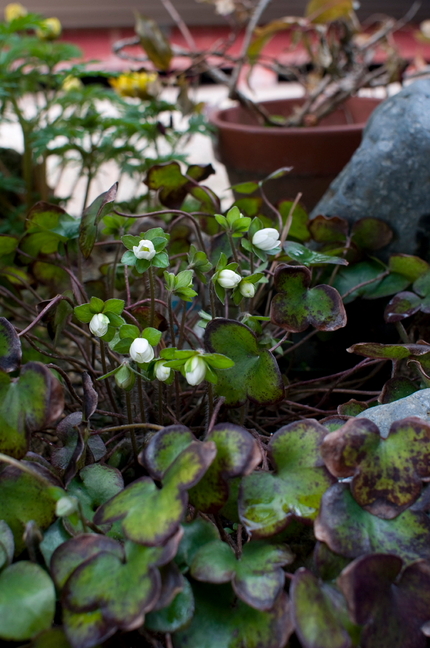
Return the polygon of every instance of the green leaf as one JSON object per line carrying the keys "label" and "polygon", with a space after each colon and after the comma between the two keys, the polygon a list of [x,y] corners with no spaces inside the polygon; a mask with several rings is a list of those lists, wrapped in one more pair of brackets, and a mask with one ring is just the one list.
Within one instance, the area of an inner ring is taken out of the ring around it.
{"label": "green leaf", "polygon": [[299,243],[288,241],[283,246],[285,251],[289,257],[305,266],[309,266],[331,264],[348,266],[348,262],[343,258],[323,254],[309,249]]}
{"label": "green leaf", "polygon": [[104,302],[103,313],[109,314],[112,313],[119,315],[123,312],[125,304],[124,300],[120,299],[109,299]]}
{"label": "green leaf", "polygon": [[121,339],[129,339],[133,340],[138,337],[140,336],[140,331],[138,327],[134,325],[127,324],[123,324],[125,325],[122,325],[119,331],[119,335]]}
{"label": "green leaf", "polygon": [[419,257],[410,255],[400,254],[390,255],[389,266],[390,271],[404,275],[410,282],[414,282],[422,275],[430,270],[430,267],[428,263]]}
{"label": "green leaf", "polygon": [[372,251],[377,250],[388,245],[393,237],[393,230],[385,221],[371,217],[364,217],[354,223],[352,229],[352,240],[359,248]]}
{"label": "green leaf", "polygon": [[353,558],[372,553],[391,553],[399,556],[408,563],[423,559],[430,560],[430,521],[426,513],[418,509],[419,500],[412,511],[410,507],[394,519],[386,520],[373,515],[360,506],[353,497],[348,484],[334,484],[322,497],[320,513],[315,523],[314,530],[317,539],[327,543],[332,551],[343,556]]}
{"label": "green leaf", "polygon": [[258,182],[254,182],[251,181],[247,182],[236,184],[230,187],[234,192],[241,194],[248,194],[253,193],[258,190],[259,186]]}
{"label": "green leaf", "polygon": [[[310,232],[309,216],[301,204],[296,204],[293,211],[291,225],[288,234],[289,237],[304,242],[309,241],[311,237]],[[285,227],[286,222],[294,203],[291,201],[284,200],[279,203],[278,208],[283,220],[283,224]]]}
{"label": "green leaf", "polygon": [[182,173],[178,162],[169,162],[152,166],[148,172],[145,182],[149,189],[158,191],[158,198],[162,205],[174,209],[180,209],[188,193],[191,183]]}
{"label": "green leaf", "polygon": [[126,546],[127,555],[126,560],[113,553],[100,553],[88,559],[73,571],[65,584],[62,595],[63,606],[75,613],[83,613],[100,608],[105,621],[115,629],[130,630],[143,624],[145,612],[154,606],[160,593],[161,579],[156,565],[162,562],[163,548],[152,548],[135,546]]}
{"label": "green leaf", "polygon": [[350,353],[354,353],[368,357],[382,359],[388,359],[396,361],[408,358],[418,358],[425,359],[430,353],[430,344],[420,340],[417,344],[391,344],[369,343],[357,343],[346,350]]}
{"label": "green leaf", "polygon": [[93,296],[90,298],[89,307],[90,311],[94,314],[102,313],[104,308],[104,304],[103,300],[102,300],[97,297]]}
{"label": "green leaf", "polygon": [[[2,520],[9,526],[13,533],[15,546],[15,555],[19,555],[25,549],[25,543],[23,537],[26,524],[30,521],[34,521],[41,530],[49,527],[55,518],[55,509],[56,501],[49,489],[47,483],[48,479],[57,485],[47,471],[43,472],[43,480],[27,473],[14,466],[7,466],[0,474],[0,495]],[[37,470],[36,465],[32,464],[33,470]]]}
{"label": "green leaf", "polygon": [[321,454],[327,467],[333,475],[340,479],[352,476],[351,491],[356,501],[372,514],[385,519],[390,519],[396,517],[413,503],[421,494],[423,480],[427,482],[430,477],[430,426],[417,417],[409,417],[392,424],[387,438],[381,438],[378,427],[372,422],[364,418],[348,420],[343,427],[326,436],[321,447]]}
{"label": "green leaf", "polygon": [[293,630],[289,614],[289,608],[286,595],[282,593],[272,610],[267,612],[255,610],[241,601],[235,601],[234,593],[229,585],[222,585],[217,587],[196,583],[193,588],[196,610],[190,625],[185,629],[174,634],[174,648],[233,648],[283,648]]}
{"label": "green leaf", "polygon": [[[124,487],[124,483],[121,473],[115,468],[99,464],[91,464],[81,469],[78,476],[71,480],[67,488],[68,494],[78,498],[83,514],[87,520],[92,521],[97,508],[122,491]],[[82,524],[80,521],[76,526],[69,522],[70,531],[82,532]]]}
{"label": "green leaf", "polygon": [[313,520],[317,515],[323,493],[333,483],[334,478],[321,463],[319,448],[328,430],[310,418],[309,420],[293,423],[282,428],[271,437],[268,450],[271,461],[275,468],[274,473],[256,472],[243,478],[239,503],[239,516],[248,533],[254,538],[268,537],[284,530],[295,516]]}
{"label": "green leaf", "polygon": [[[302,645],[306,648],[350,648],[352,643],[344,622],[348,618],[345,601],[340,592],[327,585],[319,583],[317,578],[307,569],[301,568],[295,573],[291,587],[292,610],[296,631]],[[342,616],[339,609],[342,605]],[[341,619],[343,615],[346,619]]]}
{"label": "green leaf", "polygon": [[172,425],[164,428],[153,435],[146,447],[144,452],[139,457],[147,469],[151,476],[155,479],[161,480],[168,469],[181,453],[184,450],[190,446],[196,439],[195,437],[187,427],[180,425]]}
{"label": "green leaf", "polygon": [[114,555],[121,559],[124,559],[124,548],[120,543],[108,537],[102,535],[86,533],[87,534],[81,534],[63,543],[55,550],[51,560],[51,573],[56,585],[59,589],[63,589],[69,578],[77,568],[88,560],[100,554],[109,554]]}
{"label": "green leaf", "polygon": [[54,627],[42,632],[35,637],[31,644],[31,648],[72,648],[65,634],[63,629],[58,627]]}
{"label": "green leaf", "polygon": [[271,610],[283,588],[285,577],[282,566],[293,561],[294,556],[285,545],[271,545],[262,541],[249,542],[244,546],[242,556],[237,560],[231,547],[220,540],[213,540],[199,549],[195,555],[190,570],[191,576],[197,580],[217,584],[225,583],[231,581],[234,591],[241,600],[258,610]]}
{"label": "green leaf", "polygon": [[195,608],[194,599],[192,589],[188,580],[183,578],[183,590],[177,594],[173,600],[167,607],[148,613],[145,619],[145,627],[154,632],[171,633],[176,631],[187,625],[191,620],[193,616]]}
{"label": "green leaf", "polygon": [[22,458],[27,453],[28,439],[30,433],[40,430],[52,423],[62,414],[64,405],[64,397],[62,385],[43,364],[36,362],[30,362],[23,366],[19,379],[10,379],[7,373],[0,372],[0,451],[18,459]]}
{"label": "green leaf", "polygon": [[384,645],[393,648],[418,648],[426,645],[426,640],[423,636],[423,626],[429,617],[428,612],[430,601],[430,573],[428,563],[421,561],[407,567],[402,571],[402,561],[395,555],[376,554],[359,558],[346,567],[339,578],[339,584],[347,600],[353,621],[363,626],[360,645],[370,648],[379,648]]}
{"label": "green leaf", "polygon": [[79,246],[84,258],[89,258],[95,243],[97,235],[97,231],[98,225],[102,218],[108,214],[111,209],[112,203],[115,201],[118,187],[118,183],[115,183],[109,190],[103,193],[97,198],[93,202],[90,206],[86,208],[82,216],[79,233]]}
{"label": "green leaf", "polygon": [[0,317],[0,370],[6,373],[16,371],[20,366],[22,354],[20,340],[13,325],[4,317]]}
{"label": "green leaf", "polygon": [[140,44],[145,51],[148,57],[158,70],[168,71],[173,54],[169,41],[160,29],[155,21],[148,17],[136,13],[136,19],[135,30],[140,39]]}
{"label": "green leaf", "polygon": [[227,370],[215,370],[218,380],[215,393],[226,398],[226,404],[232,406],[238,406],[244,403],[248,397],[252,401],[263,405],[276,402],[283,397],[283,383],[277,363],[273,355],[266,349],[259,347],[256,336],[248,327],[235,321],[221,318],[217,318],[208,323],[204,334],[205,347],[211,353],[221,353],[234,361],[235,365]]}
{"label": "green leaf", "polygon": [[50,577],[39,565],[26,561],[20,561],[6,568],[0,575],[0,637],[5,640],[20,641],[32,638],[40,632],[49,628],[53,622],[55,609],[55,590],[54,585]]}
{"label": "green leaf", "polygon": [[191,504],[197,509],[206,513],[217,513],[228,501],[230,490],[229,482],[233,478],[249,474],[261,462],[261,453],[255,440],[249,432],[242,427],[229,423],[223,423],[215,426],[207,436],[206,440],[214,442],[217,449],[217,453],[215,459],[199,483],[190,490],[189,494]]}
{"label": "green leaf", "polygon": [[309,226],[310,231],[314,240],[319,243],[340,243],[343,245],[347,238],[349,229],[347,220],[336,216],[332,217],[327,217],[323,215],[319,215],[310,221]]}
{"label": "green leaf", "polygon": [[[372,260],[352,264],[346,268],[341,268],[337,274],[333,283],[333,287],[342,295],[348,294],[344,300],[344,304],[348,303],[361,296],[365,297],[375,291],[383,280],[382,276],[385,272],[386,268],[380,261]],[[354,291],[354,287],[362,284],[367,284],[358,288]]]}
{"label": "green leaf", "polygon": [[89,304],[85,304],[78,306],[74,307],[74,313],[77,319],[82,322],[85,323],[89,323],[93,317],[94,313],[91,309]]}
{"label": "green leaf", "polygon": [[150,345],[154,347],[158,345],[160,341],[162,335],[161,331],[158,330],[152,327],[146,327],[142,333],[141,337],[146,339],[149,343]]}
{"label": "green leaf", "polygon": [[175,560],[182,572],[186,572],[188,567],[191,565],[195,555],[200,548],[206,544],[212,541],[220,538],[218,530],[215,525],[210,522],[198,517],[190,523],[184,523],[182,526],[183,534]]}
{"label": "green leaf", "polygon": [[151,546],[157,545],[169,538],[176,532],[185,513],[188,501],[187,490],[200,480],[215,457],[216,450],[214,444],[194,441],[185,448],[167,470],[163,479],[163,486],[160,490],[148,476],[138,479],[100,508],[93,519],[96,524],[110,523],[120,520],[123,532],[126,537],[136,543]]}
{"label": "green leaf", "polygon": [[327,285],[320,285],[310,288],[311,278],[311,273],[309,269],[303,266],[297,266],[281,265],[275,272],[274,285],[278,293],[273,299],[271,305],[271,319],[274,324],[292,332],[301,332],[307,329],[310,324],[321,331],[332,331],[344,327],[346,323],[346,314],[341,297],[335,289]]}

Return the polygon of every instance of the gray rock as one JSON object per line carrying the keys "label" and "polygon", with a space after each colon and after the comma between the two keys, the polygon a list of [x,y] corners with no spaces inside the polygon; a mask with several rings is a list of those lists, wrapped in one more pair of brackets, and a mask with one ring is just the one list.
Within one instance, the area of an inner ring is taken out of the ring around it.
{"label": "gray rock", "polygon": [[343,217],[353,222],[363,217],[376,217],[385,221],[394,229],[395,237],[387,249],[389,253],[399,252],[418,255],[430,262],[430,80],[424,79],[415,82],[381,104],[373,113],[364,132],[362,143],[348,164],[330,186],[326,193],[311,213],[312,218],[319,214]]}
{"label": "gray rock", "polygon": [[416,416],[430,423],[430,389],[424,389],[416,392],[409,396],[390,403],[377,406],[366,410],[359,414],[356,418],[366,418],[374,422],[379,427],[382,438],[387,438],[391,424],[395,421],[411,416]]}

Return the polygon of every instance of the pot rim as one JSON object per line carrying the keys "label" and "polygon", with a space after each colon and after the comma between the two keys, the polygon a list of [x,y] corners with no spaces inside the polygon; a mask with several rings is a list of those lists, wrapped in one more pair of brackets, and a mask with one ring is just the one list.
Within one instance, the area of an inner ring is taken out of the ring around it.
{"label": "pot rim", "polygon": [[[220,129],[227,131],[245,132],[257,134],[266,134],[271,133],[277,136],[285,133],[308,135],[317,133],[346,132],[362,131],[369,118],[361,122],[355,122],[351,124],[325,125],[318,125],[311,127],[291,127],[263,126],[256,124],[243,124],[236,122],[225,121],[224,116],[240,108],[239,104],[227,108],[210,110],[208,116],[210,123]],[[299,104],[303,102],[303,98],[291,98],[268,100],[259,102],[262,106],[266,106],[276,104]],[[349,97],[344,103],[346,104],[357,102],[371,104],[376,108],[383,100],[370,97],[356,97]]]}

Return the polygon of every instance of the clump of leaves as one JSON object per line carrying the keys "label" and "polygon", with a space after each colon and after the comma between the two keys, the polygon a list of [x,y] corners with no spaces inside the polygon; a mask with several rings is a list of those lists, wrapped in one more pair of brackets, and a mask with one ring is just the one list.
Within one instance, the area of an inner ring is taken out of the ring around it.
{"label": "clump of leaves", "polygon": [[[307,381],[296,378],[288,360],[314,336],[329,336],[348,326],[345,302],[359,298],[392,297],[412,284],[421,304],[410,320],[424,315],[427,265],[417,258],[394,255],[386,265],[374,259],[375,250],[389,239],[386,228],[370,218],[350,230],[340,218],[309,220],[302,207],[278,205],[282,226],[259,211],[249,214],[240,200],[220,215],[220,201],[201,184],[212,170],[169,162],[150,169],[146,182],[161,202],[151,214],[117,213],[115,184],[87,207],[79,223],[50,203],[39,203],[29,214],[24,234],[0,238],[0,490],[0,640],[17,646],[89,648],[125,641],[132,647],[195,648],[284,648],[289,643],[307,648],[420,648],[426,645],[430,559],[428,423],[412,417],[395,422],[387,436],[363,416],[378,396],[384,403],[427,386],[429,346],[417,322],[408,330],[398,321],[394,344],[358,341],[349,350],[365,357],[350,369]],[[367,376],[389,359],[393,362],[394,374],[378,391],[367,388]]]}

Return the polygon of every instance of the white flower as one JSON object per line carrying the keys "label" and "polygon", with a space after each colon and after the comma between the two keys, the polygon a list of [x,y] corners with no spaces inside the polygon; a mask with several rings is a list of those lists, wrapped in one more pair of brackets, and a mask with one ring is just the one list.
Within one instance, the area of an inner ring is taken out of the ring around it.
{"label": "white flower", "polygon": [[158,361],[155,365],[155,374],[156,378],[160,381],[166,381],[169,377],[171,372],[171,368],[165,366],[165,362],[163,361]]}
{"label": "white flower", "polygon": [[97,337],[103,337],[107,333],[109,324],[109,320],[107,316],[101,313],[98,313],[93,316],[89,324],[89,327],[92,334]]}
{"label": "white flower", "polygon": [[150,260],[156,255],[156,251],[153,244],[151,240],[142,239],[137,246],[133,246],[133,252],[135,256],[139,259],[143,259]]}
{"label": "white flower", "polygon": [[243,297],[250,298],[254,297],[255,293],[255,285],[248,281],[242,281],[239,286],[239,290]]}
{"label": "white flower", "polygon": [[151,361],[154,357],[154,350],[147,340],[143,338],[136,338],[132,343],[130,347],[129,352],[131,358],[138,363],[147,363]]}
{"label": "white flower", "polygon": [[187,381],[191,386],[195,386],[200,384],[204,380],[206,373],[206,365],[203,359],[199,356],[193,356],[185,365],[185,377]]}
{"label": "white flower", "polygon": [[223,288],[227,289],[231,289],[236,287],[242,280],[241,276],[233,271],[228,269],[224,269],[219,273],[217,281]]}
{"label": "white flower", "polygon": [[279,237],[279,233],[276,229],[272,228],[263,228],[255,233],[252,239],[252,244],[256,247],[264,251],[268,251],[273,249],[277,247],[280,242]]}

